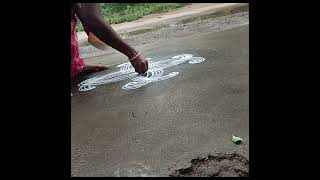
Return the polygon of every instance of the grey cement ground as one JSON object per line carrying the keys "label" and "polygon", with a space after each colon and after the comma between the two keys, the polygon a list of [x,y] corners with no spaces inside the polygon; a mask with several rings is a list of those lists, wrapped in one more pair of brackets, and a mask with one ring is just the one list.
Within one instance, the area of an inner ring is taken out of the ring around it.
{"label": "grey cement ground", "polygon": [[[219,32],[203,33],[140,47],[146,56],[158,60],[175,55],[188,53],[207,58],[203,63],[192,65],[185,63],[165,70],[165,74],[174,71],[181,72],[178,76],[167,80],[153,83],[139,89],[126,91],[121,88],[127,81],[98,86],[94,90],[86,92],[79,92],[73,89],[71,101],[72,145],[72,176],[168,176],[176,170],[191,166],[190,161],[199,156],[205,156],[219,152],[224,153],[235,152],[248,159],[249,152],[249,41],[248,25]],[[118,59],[118,64],[122,63],[118,55],[107,55],[92,60],[98,63],[109,62]],[[236,145],[230,141],[232,134],[239,136],[245,141],[240,145]],[[111,66],[111,70],[99,73],[106,74],[112,71],[116,68]]]}

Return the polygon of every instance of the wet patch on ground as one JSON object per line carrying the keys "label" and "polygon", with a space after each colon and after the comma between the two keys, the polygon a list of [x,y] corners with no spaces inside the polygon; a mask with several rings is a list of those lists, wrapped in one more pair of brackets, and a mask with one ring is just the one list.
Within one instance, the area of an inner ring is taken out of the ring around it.
{"label": "wet patch on ground", "polygon": [[206,157],[200,158],[200,157],[191,160],[191,167],[183,168],[175,170],[169,175],[172,177],[245,177],[249,176],[249,160],[242,155],[235,153],[230,154],[224,154],[210,155]]}

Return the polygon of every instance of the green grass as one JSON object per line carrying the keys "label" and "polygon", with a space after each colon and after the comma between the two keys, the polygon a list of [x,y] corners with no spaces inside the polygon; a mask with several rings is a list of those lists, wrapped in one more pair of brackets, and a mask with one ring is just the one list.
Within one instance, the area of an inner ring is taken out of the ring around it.
{"label": "green grass", "polygon": [[[101,6],[101,11],[104,18],[111,24],[116,24],[124,22],[128,22],[139,19],[140,18],[146,15],[148,15],[154,13],[165,12],[169,10],[179,8],[187,5],[190,3],[102,3]],[[77,26],[77,31],[83,31],[83,28],[80,22]]]}

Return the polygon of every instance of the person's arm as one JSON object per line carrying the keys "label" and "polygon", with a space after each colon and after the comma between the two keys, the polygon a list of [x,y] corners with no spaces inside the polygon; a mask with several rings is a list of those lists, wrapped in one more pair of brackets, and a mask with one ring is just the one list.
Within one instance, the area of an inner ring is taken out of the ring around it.
{"label": "person's arm", "polygon": [[129,59],[136,58],[130,62],[135,68],[137,73],[145,73],[148,68],[148,64],[141,54],[138,55],[138,51],[137,51],[125,42],[122,39],[104,19],[100,12],[100,3],[77,3],[74,8],[76,14],[80,20],[83,26],[86,30],[90,30],[96,37],[113,48],[126,55]]}

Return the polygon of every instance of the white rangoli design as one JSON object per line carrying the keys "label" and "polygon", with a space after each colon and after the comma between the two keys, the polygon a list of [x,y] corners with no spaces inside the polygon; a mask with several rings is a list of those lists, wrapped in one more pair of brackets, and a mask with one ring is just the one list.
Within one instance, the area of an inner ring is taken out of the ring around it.
{"label": "white rangoli design", "polygon": [[123,81],[121,80],[129,79],[132,81],[122,86],[122,89],[127,90],[136,89],[146,85],[153,82],[160,81],[171,78],[179,74],[179,72],[172,72],[168,74],[163,76],[164,69],[189,61],[189,64],[194,64],[203,62],[206,59],[202,57],[194,57],[190,54],[181,54],[183,55],[178,55],[165,60],[158,61],[156,62],[148,61],[149,65],[149,68],[144,77],[135,72],[134,68],[129,62],[118,65],[120,71],[112,73],[99,77],[94,77],[86,80],[78,84],[79,88],[79,91],[86,91],[94,89],[98,85],[106,84],[114,82]]}

